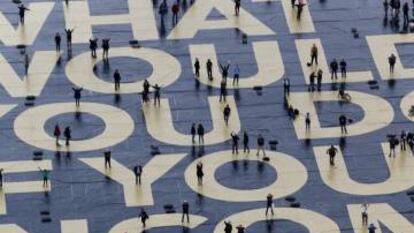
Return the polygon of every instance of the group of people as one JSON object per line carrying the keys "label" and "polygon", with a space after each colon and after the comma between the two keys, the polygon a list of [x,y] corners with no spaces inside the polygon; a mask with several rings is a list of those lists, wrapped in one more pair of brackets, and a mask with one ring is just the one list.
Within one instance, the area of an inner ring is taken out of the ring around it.
{"label": "group of people", "polygon": [[[185,200],[184,200],[181,206],[182,208],[182,216],[181,221],[183,224],[185,219],[187,223],[190,223],[190,216],[189,211],[190,213],[190,207],[189,203]],[[146,221],[151,218],[150,217],[148,213],[146,212],[144,208],[141,208],[141,210],[139,216],[140,219],[143,227],[144,229],[146,226]]]}
{"label": "group of people", "polygon": [[204,127],[200,122],[196,127],[196,125],[194,122],[191,127],[191,131],[192,143],[194,144],[196,142],[195,137],[196,139],[196,135],[198,135],[198,142],[200,145],[204,144],[204,136],[205,132]]}
{"label": "group of people", "polygon": [[[397,28],[399,28],[400,13],[402,8],[403,16],[403,26],[404,30],[407,30],[410,22],[410,18],[409,13],[410,9],[409,4],[408,2],[404,2],[402,5],[400,0],[384,0],[383,3],[384,9],[385,19],[387,19],[389,14],[391,15],[391,23]],[[412,10],[414,14],[414,7]],[[413,2],[413,7],[414,5],[414,0]]]}
{"label": "group of people", "polygon": [[[284,97],[284,105],[290,117],[295,120],[300,113],[298,109],[294,108],[289,102],[288,99],[290,92],[290,79],[285,77],[283,81]],[[308,91],[311,92],[317,91],[321,91],[323,71],[320,68],[316,71],[311,72],[309,79]],[[331,79],[336,81],[337,77],[338,65],[341,69],[341,75],[344,82],[346,77],[347,71],[346,69],[347,65],[346,61],[343,58],[339,64],[334,58],[330,65],[331,69]],[[307,63],[307,66],[310,67],[315,65],[318,66],[318,49],[316,45],[317,44],[313,44],[310,51],[310,62]],[[347,125],[350,120],[344,114],[340,114],[338,118],[339,124],[341,131],[342,135],[346,135],[348,133],[347,129]],[[344,101],[351,101],[351,96],[345,92],[345,84],[346,83],[342,82],[338,90],[338,96],[339,100]],[[310,113],[306,113],[305,118],[305,128],[306,132],[310,132],[311,128],[311,120]],[[316,89],[315,86],[315,77],[316,79]]]}
{"label": "group of people", "polygon": [[343,58],[338,65],[338,61],[334,58],[331,62],[330,64],[331,76],[331,80],[337,80],[338,78],[337,72],[339,67],[341,72],[341,76],[344,80],[346,77],[347,71],[346,73],[347,64],[345,60]]}
{"label": "group of people", "polygon": [[[181,221],[183,224],[185,219],[188,223],[190,223],[190,205],[187,201],[183,201],[182,205],[181,203],[182,213],[181,217]],[[146,223],[149,218],[150,220],[150,215],[146,212],[144,208],[141,208],[140,214],[138,216],[141,221],[143,229],[144,228],[145,228],[147,224]]]}
{"label": "group of people", "polygon": [[[109,38],[105,38],[101,40],[101,45],[103,52],[102,56],[104,61],[104,62],[108,62],[109,56],[110,44],[110,40]],[[72,40],[74,29],[75,28],[68,28],[64,30],[66,35],[67,49],[69,53],[71,52],[72,48]],[[89,48],[91,52],[91,57],[93,58],[97,58],[96,50],[98,49],[98,43],[99,39],[97,38],[91,38],[89,41]],[[61,46],[62,38],[59,32],[56,32],[55,37],[54,35],[55,48],[57,52],[61,52]]]}
{"label": "group of people", "polygon": [[143,84],[142,99],[143,103],[147,103],[150,101],[149,96],[150,92],[150,88],[152,87],[154,91],[154,103],[155,107],[158,103],[158,106],[160,106],[161,88],[161,86],[157,84],[153,85],[150,84],[148,80],[144,80]]}
{"label": "group of people", "polygon": [[387,135],[387,137],[389,145],[390,150],[389,157],[394,157],[396,156],[396,152],[395,150],[398,145],[400,145],[400,150],[402,151],[406,151],[408,146],[410,150],[414,150],[414,133],[403,130],[402,130],[399,136],[395,134],[391,134]]}
{"label": "group of people", "polygon": [[[70,145],[70,141],[72,138],[72,131],[70,127],[71,126],[66,126],[63,131],[63,135],[65,139],[65,145],[68,146]],[[56,124],[54,128],[54,132],[53,134],[55,138],[55,142],[57,147],[61,146],[60,142],[59,141],[62,134],[61,128],[60,128],[59,124]]]}
{"label": "group of people", "polygon": [[[308,90],[309,92],[313,92],[316,90],[319,92],[321,91],[322,85],[323,72],[322,69],[318,69],[317,71],[313,71],[309,76],[309,83]],[[315,78],[316,80],[316,89],[315,87]]]}
{"label": "group of people", "polygon": [[[222,77],[221,86],[224,86],[224,91],[226,88],[227,82],[227,78],[229,75],[230,71],[230,67],[231,65],[229,60],[227,64],[223,64],[219,63],[219,67],[221,71]],[[208,79],[211,81],[214,79],[213,74],[213,62],[209,59],[208,58],[205,65]],[[238,85],[239,84],[240,72],[240,68],[238,64],[235,64],[234,68],[233,69],[233,80],[232,84],[234,85]],[[199,78],[200,76],[200,72],[201,66],[200,62],[198,58],[196,58],[193,67],[194,65],[194,72],[196,77]]]}
{"label": "group of people", "polygon": [[[270,209],[270,211],[272,216],[274,215],[273,202],[273,195],[269,193],[266,197],[266,206],[265,215],[267,216]],[[229,219],[228,221],[224,221],[224,233],[232,233],[233,230],[233,225]],[[241,224],[240,224],[236,227],[234,227],[237,231],[237,233],[245,233],[245,231],[246,227]]]}
{"label": "group of people", "polygon": [[[45,189],[49,187],[48,182],[49,184],[49,178],[50,170],[46,169],[43,169],[39,167],[39,171],[42,177],[42,185]],[[4,181],[3,171],[4,173],[4,168],[0,168],[0,189],[4,188],[3,187]]]}
{"label": "group of people", "polygon": [[[154,92],[154,105],[160,105],[161,90],[161,86],[157,85],[159,84],[152,85],[147,81],[149,80],[144,80],[143,84],[142,99],[143,103],[147,103],[151,100],[149,98],[150,88],[153,88]],[[82,87],[72,87],[72,90],[74,94],[73,96],[75,100],[75,103],[76,107],[80,107],[80,101],[82,97],[82,93],[83,89]],[[115,91],[119,91],[121,86],[121,82],[122,78],[120,73],[118,69],[116,69],[113,75]],[[228,124],[228,116],[230,115],[229,106],[225,111],[225,119]],[[227,121],[226,118],[226,114],[227,116]]]}
{"label": "group of people", "polygon": [[[224,232],[227,233],[232,233],[233,229],[233,225],[232,225],[231,221],[224,221]],[[245,233],[245,227],[241,224],[234,228],[237,230],[237,233]]]}
{"label": "group of people", "polygon": [[[331,74],[331,80],[335,82],[338,78],[338,70],[340,70],[342,80],[344,83],[347,76],[347,62],[343,58],[339,63],[335,57],[330,63],[329,66]],[[315,80],[316,78],[317,86],[317,90],[321,92],[322,77],[323,73],[322,69],[318,68],[317,71],[312,71],[309,77],[309,85],[308,90],[310,91],[314,91],[315,89]],[[309,67],[314,66],[315,63],[317,67],[318,65],[318,47],[314,44],[313,44],[310,51],[310,60],[307,64]]]}
{"label": "group of people", "polygon": [[[143,169],[142,165],[139,164],[133,167],[133,171],[135,176],[135,181],[136,185],[141,184],[141,179],[143,171]],[[109,150],[107,150],[103,152],[104,154],[104,163],[105,169],[111,169],[111,164],[112,152]]]}
{"label": "group of people", "polygon": [[[181,10],[180,4],[181,0],[176,0],[171,7],[172,19],[172,26],[175,26],[178,22],[178,17]],[[163,0],[159,6],[158,8],[158,12],[160,16],[162,26],[164,23],[164,19],[165,15],[167,15],[169,11],[167,0]],[[235,16],[239,16],[240,12],[241,4],[241,0],[234,0],[234,12]],[[183,8],[186,7],[187,1],[188,0],[182,0],[182,2]],[[190,4],[192,5],[195,1],[196,0],[190,0]]]}
{"label": "group of people", "polygon": [[[347,128],[347,124],[348,124],[350,120],[346,115],[342,114],[338,117],[339,124],[341,131],[341,133],[344,137],[344,135],[348,134]],[[305,116],[305,128],[306,132],[310,132],[311,128],[311,117],[309,111]],[[296,108],[295,110],[289,110],[292,111],[298,111]],[[297,115],[296,113],[292,113],[292,114]],[[291,107],[289,108],[291,109]]]}
{"label": "group of people", "polygon": [[[196,123],[192,123],[190,132],[191,134],[191,139],[193,144],[196,143],[196,135],[198,135],[198,143],[200,144],[204,144],[204,137],[205,131],[204,127],[200,122],[196,127]],[[224,107],[223,111],[223,115],[224,121],[226,126],[228,126],[231,113],[231,109],[229,105],[228,104]]]}
{"label": "group of people", "polygon": [[[238,151],[239,145],[240,137],[234,132],[231,133],[232,145],[232,154],[237,154],[240,152]],[[248,131],[244,131],[243,136],[243,141],[242,139],[243,147],[243,153],[250,153],[249,140],[249,136],[247,132]]]}
{"label": "group of people", "polygon": [[[204,127],[201,123],[197,124],[196,123],[192,123],[190,133],[191,131],[191,139],[193,144],[197,143],[196,142],[196,137],[198,134],[198,142],[200,145],[204,144],[204,137],[205,131]],[[234,154],[238,154],[239,152],[239,144],[240,138],[236,132],[231,132],[230,137],[231,135],[232,147],[232,153]],[[263,156],[266,156],[265,147],[265,140],[262,134],[259,134],[257,138],[257,151],[256,155],[259,156],[260,152],[262,152]],[[243,147],[243,153],[250,153],[250,149],[249,145],[250,139],[249,135],[246,130],[243,133],[243,141],[242,139]]]}

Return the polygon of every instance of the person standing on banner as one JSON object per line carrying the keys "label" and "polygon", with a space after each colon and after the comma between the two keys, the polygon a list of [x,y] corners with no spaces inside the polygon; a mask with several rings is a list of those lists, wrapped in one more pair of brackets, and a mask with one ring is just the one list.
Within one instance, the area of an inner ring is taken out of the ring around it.
{"label": "person standing on banner", "polygon": [[297,14],[297,20],[300,20],[301,19],[301,15],[303,11],[303,7],[307,4],[306,0],[297,0],[297,5],[298,9]]}

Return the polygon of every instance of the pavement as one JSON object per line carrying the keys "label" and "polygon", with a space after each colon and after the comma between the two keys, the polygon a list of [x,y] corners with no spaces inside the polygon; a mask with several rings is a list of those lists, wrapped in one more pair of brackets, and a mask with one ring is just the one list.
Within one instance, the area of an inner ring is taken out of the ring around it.
{"label": "pavement", "polygon": [[[64,1],[24,1],[29,9],[33,3],[49,3],[27,12],[26,25],[39,26],[39,34],[27,29],[14,34],[8,31],[5,19],[16,29],[19,23],[16,4],[10,1],[0,1],[0,28],[1,52],[0,89],[0,167],[4,169],[4,186],[0,194],[0,233],[89,232],[141,232],[142,228],[137,219],[142,207],[149,213],[148,232],[223,232],[223,220],[231,220],[234,226],[241,224],[248,226],[246,232],[368,232],[360,223],[361,203],[371,203],[369,221],[382,228],[382,232],[414,232],[413,203],[409,192],[414,184],[411,180],[413,162],[411,152],[397,150],[396,158],[388,157],[387,135],[413,130],[412,119],[407,113],[412,101],[414,57],[412,36],[392,27],[388,19],[384,20],[382,0],[310,0],[305,10],[302,24],[295,21],[288,2],[242,0],[241,21],[232,17],[228,20],[231,2],[197,0],[194,6],[185,6],[186,16],[180,11],[178,27],[171,26],[171,12],[166,16],[163,31],[157,9],[153,8],[153,14],[137,14],[132,19],[148,22],[135,36],[129,24],[94,25],[92,32],[96,38],[111,38],[109,67],[102,62],[100,50],[97,61],[89,58],[89,43],[75,42],[69,55],[64,37],[65,15],[75,3],[89,4],[90,15],[102,16],[128,13],[128,1],[93,0],[64,3]],[[202,63],[202,78],[195,80],[191,64],[195,57],[210,58],[226,63],[238,64],[241,70],[240,88],[229,85],[227,104],[233,108],[229,126],[225,126],[220,113],[225,104],[218,102],[219,90],[216,83],[209,83],[204,76],[204,59]],[[325,64],[334,58],[347,60],[350,79],[345,86],[354,98],[349,104],[338,101]],[[322,45],[320,66],[324,68],[324,82],[321,94],[308,93],[307,82],[309,49],[307,45],[315,40]],[[141,103],[142,80],[149,77],[163,85],[161,107]],[[250,134],[251,154],[231,155],[230,132],[237,131],[241,137],[244,129]],[[74,141],[70,147],[55,147],[52,130],[56,124],[72,127]],[[289,78],[292,86],[289,101],[301,107],[301,116],[295,121],[290,118],[284,108],[283,78]],[[93,21],[75,9],[71,22],[80,41],[90,35],[82,27]],[[278,140],[276,151],[266,144],[269,163],[256,156],[256,138],[261,133],[267,141]],[[190,134],[191,123],[202,123],[206,130],[206,146],[192,145]],[[346,138],[341,137],[337,121],[339,114],[345,114],[354,121]],[[328,166],[325,147],[336,144],[340,150],[335,168]],[[32,60],[29,76],[25,77],[22,50],[15,47],[23,41]],[[386,57],[390,51],[397,52],[398,62],[394,76],[389,77]],[[202,187],[195,185],[195,163],[203,161],[206,175]],[[185,199],[190,203],[191,223],[181,226],[181,204]],[[50,188],[43,190],[38,167],[51,169]],[[275,216],[264,216],[267,192],[274,195]],[[118,68],[123,78],[119,94],[112,90],[112,73]],[[205,15],[212,24],[190,37],[192,28],[201,24],[196,15]],[[84,87],[80,108],[76,109],[71,88],[76,85]],[[132,170],[136,164],[144,165],[142,185],[136,187]],[[154,20],[159,39],[139,39],[140,48],[131,48],[130,40],[154,36],[149,28]],[[312,112],[311,134],[306,134],[302,126],[305,112]],[[53,37],[57,31],[62,34],[62,54],[55,53]],[[104,169],[103,150],[112,150],[112,169]],[[173,205],[177,214],[166,214],[165,205]],[[203,9],[210,9],[210,4],[222,5],[207,14]],[[249,31],[246,45],[242,40],[243,29]],[[25,97],[30,95],[36,96],[33,107]],[[153,155],[151,146],[159,147],[160,155]],[[33,160],[35,151],[41,154],[41,160]],[[353,37],[352,27],[358,31],[359,37]],[[146,6],[148,1],[130,11]],[[377,84],[369,85],[368,80],[375,80]],[[262,86],[262,91],[255,90],[254,86]],[[297,206],[291,208],[293,197]],[[115,16],[114,22],[123,21]],[[234,30],[236,24],[242,30]]]}

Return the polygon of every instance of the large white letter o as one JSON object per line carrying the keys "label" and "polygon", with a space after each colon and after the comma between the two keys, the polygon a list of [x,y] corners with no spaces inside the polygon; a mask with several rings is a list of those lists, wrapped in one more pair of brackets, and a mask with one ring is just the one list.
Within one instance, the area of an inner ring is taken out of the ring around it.
{"label": "large white letter o", "polygon": [[[55,103],[51,104],[43,105],[31,108],[20,114],[14,121],[14,131],[19,138],[30,145],[47,150],[70,151],[76,152],[96,150],[112,146],[121,142],[128,138],[132,133],[134,129],[134,122],[128,113],[118,108],[108,105],[96,103],[82,103],[79,109],[76,108],[74,103]],[[87,113],[97,116],[103,120],[105,124],[105,129],[99,136],[84,140],[73,140],[68,147],[64,146],[57,147],[53,137],[45,131],[44,126],[47,120],[58,115],[77,111]]]}

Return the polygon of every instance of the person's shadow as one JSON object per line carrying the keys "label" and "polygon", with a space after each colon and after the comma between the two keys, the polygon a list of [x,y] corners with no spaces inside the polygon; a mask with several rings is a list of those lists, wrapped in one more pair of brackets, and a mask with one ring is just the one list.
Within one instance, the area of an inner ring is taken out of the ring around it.
{"label": "person's shadow", "polygon": [[74,115],[75,119],[79,121],[81,120],[82,116],[82,112],[78,110],[77,109]]}
{"label": "person's shadow", "polygon": [[161,38],[165,38],[166,36],[166,29],[164,20],[164,16],[161,16],[160,27],[159,32],[160,30],[160,36]]}
{"label": "person's shadow", "polygon": [[109,59],[104,59],[103,62],[103,71],[104,73],[108,73],[110,69],[110,66]]}
{"label": "person's shadow", "polygon": [[204,145],[200,145],[199,148],[198,153],[198,157],[202,157],[205,153]]}
{"label": "person's shadow", "polygon": [[266,228],[269,233],[272,233],[273,232],[274,224],[274,220],[272,219],[267,219],[266,222]]}
{"label": "person's shadow", "polygon": [[115,104],[119,104],[121,102],[122,98],[120,94],[119,93],[115,93],[117,94],[114,94],[114,100]]}
{"label": "person's shadow", "polygon": [[346,146],[346,137],[342,136],[341,138],[340,136],[339,142],[339,146],[342,151]]}

